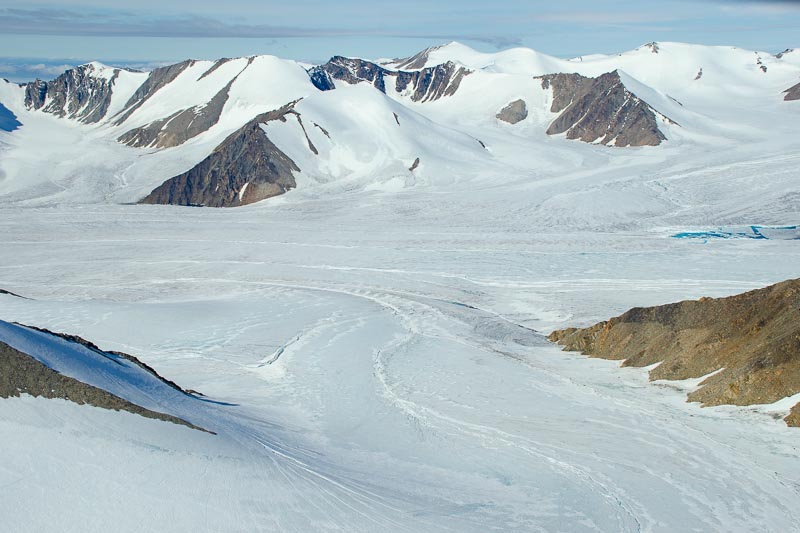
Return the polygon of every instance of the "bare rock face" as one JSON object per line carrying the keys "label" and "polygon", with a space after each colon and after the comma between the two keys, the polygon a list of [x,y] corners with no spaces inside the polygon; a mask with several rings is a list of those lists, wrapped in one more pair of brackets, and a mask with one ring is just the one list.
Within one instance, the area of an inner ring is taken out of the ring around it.
{"label": "bare rock face", "polygon": [[784,91],[785,95],[784,100],[787,101],[791,101],[800,100],[800,82],[792,87]]}
{"label": "bare rock face", "polygon": [[60,117],[75,119],[85,123],[95,123],[104,118],[110,104],[114,84],[121,69],[115,69],[111,78],[93,76],[95,69],[94,64],[87,64],[68,70],[54,80],[47,82],[38,79],[25,85],[25,104],[28,109],[42,110]]}
{"label": "bare rock face", "polygon": [[[361,59],[356,59],[339,56],[334,56],[324,65],[312,68],[310,72],[312,82],[316,79],[322,78],[321,72],[325,72],[333,85],[333,80],[340,80],[352,85],[361,82],[368,82],[383,93],[387,92],[384,77],[390,71],[372,62]],[[329,90],[335,87],[335,83],[332,87],[328,86],[328,88],[317,86],[320,90]]]}
{"label": "bare rock face", "polygon": [[[232,207],[244,205],[282,194],[296,185],[293,173],[300,170],[293,161],[270,141],[261,125],[274,120],[286,121],[288,116],[299,119],[299,114],[294,110],[294,102],[276,110],[260,115],[232,134],[216,148],[209,156],[187,172],[169,179],[143,199],[139,203],[221,207]],[[314,150],[309,140],[309,148]]]}
{"label": "bare rock face", "polygon": [[540,77],[543,89],[552,89],[553,97],[551,111],[561,113],[548,128],[547,133],[553,135],[565,133],[568,139],[577,139],[591,143],[612,144],[619,147],[632,146],[655,146],[667,139],[658,127],[656,112],[646,103],[626,88],[617,71],[613,71],[594,78],[587,78],[577,74],[553,74]]}
{"label": "bare rock face", "polygon": [[396,75],[395,91],[402,93],[411,88],[411,100],[417,102],[423,102],[434,101],[447,96],[451,96],[455,94],[464,78],[472,72],[449,61],[443,64],[411,72],[399,71]]}
{"label": "bare rock face", "polygon": [[[662,363],[650,372],[650,379],[682,380],[719,372],[703,381],[700,388],[689,395],[689,401],[701,402],[704,406],[725,404],[742,405],[772,403],[800,392],[800,278],[731,297],[715,299],[707,298],[648,308],[634,308],[620,316],[584,329],[572,328],[553,332],[548,339],[564,346],[566,351],[579,351],[592,357],[624,361],[623,366],[642,367]],[[800,403],[786,420],[791,425],[800,426]]]}
{"label": "bare rock face", "polygon": [[510,103],[501,110],[496,116],[499,120],[512,124],[516,124],[527,118],[528,114],[527,106],[525,100],[519,99]]}
{"label": "bare rock face", "polygon": [[317,88],[324,91],[336,89],[335,80],[340,80],[350,84],[365,82],[369,83],[382,92],[393,90],[398,93],[408,93],[412,101],[419,102],[433,101],[456,93],[464,77],[472,72],[451,62],[415,71],[398,71],[390,70],[369,61],[335,56],[327,63],[309,70],[310,79]]}

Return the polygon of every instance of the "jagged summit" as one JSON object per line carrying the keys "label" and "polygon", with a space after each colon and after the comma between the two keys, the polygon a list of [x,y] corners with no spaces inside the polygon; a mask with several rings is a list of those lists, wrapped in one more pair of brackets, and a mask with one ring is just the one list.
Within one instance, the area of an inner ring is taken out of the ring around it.
{"label": "jagged summit", "polygon": [[356,83],[367,82],[383,93],[392,92],[409,97],[413,102],[425,102],[437,100],[446,96],[452,96],[457,91],[462,80],[472,72],[449,61],[445,63],[415,71],[388,70],[375,63],[363,60],[336,56],[327,63],[312,69],[309,73],[311,80],[317,88],[323,91],[336,89],[336,81],[341,81],[351,85]]}

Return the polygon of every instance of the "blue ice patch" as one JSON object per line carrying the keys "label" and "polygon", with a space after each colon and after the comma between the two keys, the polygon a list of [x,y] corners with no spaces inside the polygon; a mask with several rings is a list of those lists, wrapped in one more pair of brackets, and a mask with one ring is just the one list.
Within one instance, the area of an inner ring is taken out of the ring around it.
{"label": "blue ice patch", "polygon": [[730,228],[719,228],[715,230],[681,232],[671,236],[672,238],[683,239],[701,239],[706,241],[710,239],[742,239],[775,240],[800,240],[800,231],[797,226],[765,226],[751,225],[753,226]]}

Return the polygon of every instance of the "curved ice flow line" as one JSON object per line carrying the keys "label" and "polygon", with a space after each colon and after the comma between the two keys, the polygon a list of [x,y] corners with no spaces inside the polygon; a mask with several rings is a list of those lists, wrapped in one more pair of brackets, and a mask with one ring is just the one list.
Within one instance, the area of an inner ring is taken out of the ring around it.
{"label": "curved ice flow line", "polygon": [[[296,290],[308,290],[330,292],[346,295],[359,298],[365,298],[374,302],[388,309],[401,318],[404,316],[408,319],[408,315],[404,313],[396,306],[387,302],[381,304],[380,297],[365,295],[363,291],[355,290],[347,290],[309,285],[293,284],[281,281],[273,281],[271,282],[235,282],[261,285],[283,287]],[[512,354],[504,353],[489,346],[484,345],[483,348],[491,350],[500,355],[512,358],[517,362],[540,372],[552,374],[552,372],[537,367]],[[704,431],[687,426],[683,426],[685,430],[699,434],[715,444],[733,450],[733,448],[725,444],[714,439]],[[400,290],[394,295],[399,297],[409,296],[409,299],[417,300],[423,298],[446,303],[454,303],[443,300],[407,293],[403,294]],[[532,444],[545,448],[551,448],[553,447],[527,439],[525,443]],[[290,453],[300,453],[301,457],[302,455],[311,456],[299,449],[293,448]],[[234,281],[225,279],[211,280],[203,279],[204,282],[212,281],[232,283]],[[181,280],[172,280],[174,281],[195,282],[200,280],[193,278],[185,278]],[[760,467],[767,474],[776,479],[778,478],[772,472],[768,472],[766,468]],[[416,330],[416,333],[425,336],[433,336]],[[572,380],[553,374],[563,380],[572,382]],[[543,454],[539,455],[550,460],[558,461]],[[522,438],[518,436],[506,434],[512,438]],[[590,386],[578,384],[578,385],[592,389]],[[519,446],[513,442],[509,444],[513,446]],[[435,416],[429,409],[428,414]],[[575,468],[574,466],[567,464],[567,467]],[[680,489],[681,485],[672,485]],[[786,510],[791,515],[795,515],[791,511]],[[497,428],[484,428],[485,429],[493,430]],[[281,448],[276,442],[274,446]],[[686,442],[694,447],[695,444]],[[415,329],[411,323],[411,329]],[[445,417],[441,420],[445,420],[449,417]],[[458,341],[461,339],[450,339]],[[392,386],[387,383],[388,388]],[[441,314],[441,311],[437,310],[436,311]],[[388,392],[393,394],[393,390]],[[784,485],[783,481],[778,480]],[[450,423],[459,423],[450,421]],[[414,405],[413,402],[408,402]]]}
{"label": "curved ice flow line", "polygon": [[[404,312],[396,305],[375,295],[372,290],[368,295],[362,290],[349,290],[327,287],[319,287],[281,282],[260,282],[265,284],[297,289],[330,292],[366,299],[388,309],[402,321],[409,334],[391,343],[375,354],[376,376],[381,383],[386,398],[398,408],[406,412],[416,425],[424,424],[427,419],[426,414],[453,425],[458,425],[459,421],[400,397],[388,380],[383,357],[389,348],[396,350],[412,340],[415,335],[427,337],[438,337],[442,336],[421,331],[410,317],[410,313]],[[588,483],[598,484],[605,489],[606,497],[617,502],[622,502],[621,498],[613,493],[611,489],[594,479],[589,472],[512,441],[515,437],[526,444],[557,451],[555,447],[487,426],[473,425],[473,429],[491,432],[498,431],[503,438],[512,439],[506,443],[527,452],[579,475]],[[489,346],[469,343],[460,338],[444,335],[449,340],[481,349],[488,350],[507,357],[533,370],[550,374],[575,385],[573,381],[536,366],[512,354],[505,353]],[[447,303],[453,302],[397,291],[387,291],[387,294],[403,297],[422,305],[441,316],[447,317],[439,310],[417,301],[421,298]],[[683,429],[699,435],[714,444],[735,451],[733,447],[714,439],[704,431],[682,425]],[[679,485],[673,485],[688,498],[697,501],[698,495],[688,494],[687,489]],[[638,527],[643,527],[629,507],[626,511],[637,521]],[[764,473],[774,478],[775,474],[760,466]],[[630,402],[622,402],[629,406],[639,408]],[[784,509],[791,515],[795,515],[790,509]],[[497,315],[513,325],[517,324]],[[692,443],[686,443],[693,447],[700,447]],[[577,384],[582,387],[589,386]]]}
{"label": "curved ice flow line", "polygon": [[[637,531],[641,531],[642,526],[640,520],[629,506],[624,503],[622,497],[615,494],[613,489],[599,482],[582,468],[559,460],[513,441],[521,437],[491,427],[459,421],[399,396],[389,382],[385,369],[384,359],[379,351],[373,358],[376,377],[381,385],[382,393],[387,400],[413,420],[420,422],[427,421],[427,417],[419,412],[446,423],[470,436],[486,437],[488,433],[495,433],[496,439],[544,461],[571,479],[578,478],[581,482],[599,493],[617,509],[617,520],[622,528],[628,521],[619,513],[624,512],[635,525]],[[260,281],[247,283],[259,285],[282,287],[298,290],[320,291],[364,299],[391,311],[402,323],[408,334],[400,339],[390,342],[389,346],[395,350],[406,344],[417,335],[425,337],[441,337],[421,331],[409,313],[402,311],[399,307],[384,299],[364,291],[277,282]],[[328,479],[323,475],[302,463],[306,467],[322,478]],[[173,281],[198,281],[191,278],[180,278]],[[275,452],[288,459],[293,457],[283,452]],[[229,280],[215,280],[204,279],[203,281],[231,282]],[[457,342],[462,342],[459,338],[449,337]],[[256,435],[250,434],[251,439],[257,440]],[[270,449],[277,449],[274,442]],[[441,315],[441,310],[433,310]]]}
{"label": "curved ice flow line", "polygon": [[[356,290],[348,290],[340,288],[322,287],[305,284],[295,284],[281,281],[246,282],[255,285],[273,286],[298,290],[306,290],[335,293],[353,297],[366,299],[388,309],[405,323],[408,332],[425,337],[440,337],[429,333],[420,331],[413,322],[409,320],[409,314],[404,312],[397,306],[374,295],[374,291]],[[426,420],[425,416],[416,411],[413,407],[428,409],[428,414],[435,417],[431,410],[399,397],[384,376],[384,382],[388,390],[384,389],[388,401],[408,414],[409,418],[413,420],[418,425]],[[512,359],[532,369],[549,374],[570,383],[575,384],[572,380],[563,377],[541,368],[536,367],[517,357],[510,355]],[[697,433],[716,444],[731,449],[731,447],[717,441],[704,432],[683,425],[685,430]],[[523,439],[529,444],[533,444],[541,448],[558,450],[553,446],[527,439]],[[474,345],[465,342],[461,339],[450,337],[450,340],[474,347]],[[501,355],[510,356],[507,354],[489,347],[482,346]],[[192,282],[197,280],[189,278],[175,281],[185,281]],[[587,385],[576,384],[582,387],[587,387],[591,390],[595,390]],[[409,296],[419,298],[419,295],[405,293]],[[230,282],[230,280],[214,280],[218,282]],[[681,492],[685,492],[682,487],[676,486]],[[405,296],[399,290],[397,296]],[[630,402],[622,402],[631,406]],[[512,439],[516,436],[508,434]],[[434,311],[441,313],[438,309]],[[411,336],[406,342],[411,340]],[[792,515],[791,511],[786,510]],[[762,468],[765,472],[770,473]]]}

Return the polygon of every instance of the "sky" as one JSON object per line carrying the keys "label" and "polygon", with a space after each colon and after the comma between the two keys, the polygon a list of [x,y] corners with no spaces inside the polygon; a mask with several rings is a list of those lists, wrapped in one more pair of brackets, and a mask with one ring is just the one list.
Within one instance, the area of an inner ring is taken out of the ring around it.
{"label": "sky", "polygon": [[377,58],[408,56],[426,47],[456,40],[485,52],[522,45],[559,57],[628,51],[650,41],[675,41],[715,45],[728,45],[774,53],[800,46],[800,0],[615,0],[611,1],[565,0],[543,2],[536,0],[371,0],[207,0],[179,1],[157,0],[61,0],[38,3],[34,0],[0,0],[0,76],[16,81],[53,78],[69,67],[93,60],[145,69],[190,58],[201,59],[267,54],[318,64],[335,55]]}

